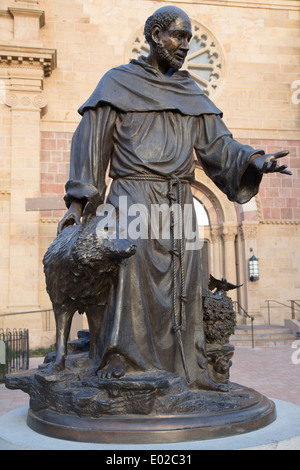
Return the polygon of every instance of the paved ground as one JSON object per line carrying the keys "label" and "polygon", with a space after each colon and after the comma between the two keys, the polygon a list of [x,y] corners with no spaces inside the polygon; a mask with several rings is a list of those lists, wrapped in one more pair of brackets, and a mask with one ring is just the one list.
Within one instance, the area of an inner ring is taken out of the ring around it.
{"label": "paved ground", "polygon": [[[288,346],[264,347],[257,347],[253,349],[246,347],[237,347],[233,359],[233,365],[231,369],[231,381],[253,388],[271,398],[277,399],[289,402],[300,406],[300,341],[294,343],[295,348]],[[9,390],[5,388],[4,384],[0,384],[0,416],[12,410],[28,404],[28,395],[19,390]],[[42,363],[42,359],[34,358],[30,360],[30,368],[35,368],[38,364]]]}
{"label": "paved ground", "polygon": [[290,346],[259,347],[251,348],[242,347],[236,348],[233,358],[233,364],[231,370],[231,381],[239,383],[243,385],[251,387],[270,398],[277,399],[300,405],[300,340],[292,344],[297,347],[295,349]]}

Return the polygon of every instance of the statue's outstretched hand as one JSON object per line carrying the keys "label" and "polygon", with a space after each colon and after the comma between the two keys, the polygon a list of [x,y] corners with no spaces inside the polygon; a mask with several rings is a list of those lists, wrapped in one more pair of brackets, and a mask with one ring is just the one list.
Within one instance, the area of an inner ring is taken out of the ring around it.
{"label": "statue's outstretched hand", "polygon": [[280,166],[277,161],[280,158],[284,157],[289,154],[289,151],[281,151],[274,154],[268,154],[255,156],[255,157],[251,163],[251,165],[255,167],[259,173],[263,174],[268,173],[273,173],[277,172],[289,175],[293,175],[291,171],[286,168],[289,167],[285,164]]}
{"label": "statue's outstretched hand", "polygon": [[81,223],[80,221],[82,214],[82,204],[76,201],[72,202],[68,210],[64,216],[58,224],[57,233],[58,234],[62,232],[64,228],[65,228],[70,225],[78,225]]}

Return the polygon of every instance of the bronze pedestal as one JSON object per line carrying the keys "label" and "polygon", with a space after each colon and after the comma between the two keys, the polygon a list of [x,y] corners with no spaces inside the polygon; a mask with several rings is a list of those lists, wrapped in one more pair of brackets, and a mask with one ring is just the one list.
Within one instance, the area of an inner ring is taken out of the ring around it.
{"label": "bronze pedestal", "polygon": [[88,352],[68,356],[65,371],[54,373],[51,364],[45,364],[34,370],[6,376],[6,386],[12,389],[21,389],[30,395],[30,406],[27,422],[30,428],[39,433],[51,437],[82,442],[121,444],[152,444],[204,440],[231,436],[254,431],[268,425],[276,419],[276,411],[274,403],[256,391],[230,382],[228,392],[198,390],[188,387],[186,380],[176,374],[163,371],[155,371],[129,374],[119,379],[102,379],[97,376],[87,375]]}

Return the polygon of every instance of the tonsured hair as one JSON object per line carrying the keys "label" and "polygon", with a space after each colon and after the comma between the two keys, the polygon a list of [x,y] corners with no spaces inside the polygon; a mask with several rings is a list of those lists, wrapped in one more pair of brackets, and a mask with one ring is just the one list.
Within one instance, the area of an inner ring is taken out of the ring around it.
{"label": "tonsured hair", "polygon": [[153,26],[158,25],[162,28],[163,31],[166,31],[169,27],[172,22],[176,21],[176,20],[179,16],[179,12],[161,12],[155,13],[147,19],[145,25],[144,30],[144,34],[146,39],[149,44],[152,42],[151,29],[152,31]]}

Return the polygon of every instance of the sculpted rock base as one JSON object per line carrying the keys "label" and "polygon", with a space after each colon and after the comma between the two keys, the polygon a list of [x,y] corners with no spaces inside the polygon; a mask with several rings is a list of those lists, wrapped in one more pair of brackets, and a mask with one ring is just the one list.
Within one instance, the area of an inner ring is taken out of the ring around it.
{"label": "sculpted rock base", "polygon": [[229,392],[202,391],[190,390],[185,379],[175,374],[158,371],[129,374],[120,379],[103,379],[87,374],[88,352],[68,355],[66,363],[66,370],[55,373],[50,363],[41,365],[38,369],[16,374],[12,374],[6,377],[6,386],[11,389],[20,389],[30,395],[30,409],[28,415],[28,425],[34,430],[45,435],[62,439],[86,442],[128,443],[158,443],[217,438],[253,431],[269,424],[276,418],[276,410],[272,402],[254,390],[231,383]]}
{"label": "sculpted rock base", "polygon": [[236,322],[232,302],[225,294],[217,298],[208,292],[203,298],[205,332],[207,343],[208,373],[211,380],[229,386],[229,392],[209,391],[190,389],[185,379],[176,374],[158,370],[126,373],[124,377],[116,379],[105,379],[98,377],[90,366],[89,354],[90,346],[90,335],[88,330],[78,331],[78,339],[68,343],[68,353],[64,370],[58,371],[55,367],[55,354],[48,354],[38,369],[6,376],[6,387],[10,389],[21,389],[30,396],[30,409],[28,415],[28,425],[34,430],[45,435],[62,439],[85,442],[134,444],[179,442],[226,437],[256,430],[269,424],[277,418],[274,403],[254,390],[229,382],[229,374],[234,347],[228,343]]}

